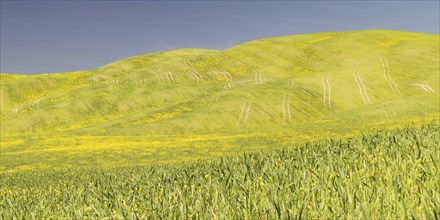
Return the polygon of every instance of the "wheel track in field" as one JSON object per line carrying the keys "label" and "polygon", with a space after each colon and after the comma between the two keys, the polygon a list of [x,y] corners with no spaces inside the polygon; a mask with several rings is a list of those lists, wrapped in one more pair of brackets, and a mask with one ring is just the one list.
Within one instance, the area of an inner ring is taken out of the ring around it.
{"label": "wheel track in field", "polygon": [[[239,118],[237,122],[237,126],[240,126],[240,123],[242,128],[245,128],[249,115],[250,110],[252,102],[253,101],[249,101],[248,105],[246,99],[243,103],[240,114]],[[244,115],[244,119],[243,117]]]}
{"label": "wheel track in field", "polygon": [[420,83],[415,83],[414,85],[421,88],[425,91],[430,94],[435,94],[435,92],[431,87],[426,84]]}
{"label": "wheel track in field", "polygon": [[288,95],[284,95],[283,98],[282,105],[281,105],[283,117],[283,121],[286,122],[286,121],[291,122],[291,113],[290,104],[291,96],[290,94]]}
{"label": "wheel track in field", "polygon": [[389,84],[390,88],[392,89],[393,93],[396,93],[400,95],[400,91],[397,86],[397,85],[392,78],[390,74],[389,66],[386,58],[382,56],[379,56],[379,58],[381,62],[384,73],[384,76],[386,80]]}
{"label": "wheel track in field", "polygon": [[203,82],[203,78],[201,74],[196,71],[192,66],[191,68],[191,64],[189,60],[187,59],[185,59],[184,64],[185,68],[187,68],[193,75],[196,79],[197,83]]}
{"label": "wheel track in field", "polygon": [[324,111],[329,110],[327,111],[331,111],[331,86],[329,81],[329,77],[322,76],[321,82],[323,86],[323,103]]}
{"label": "wheel track in field", "polygon": [[364,104],[371,104],[371,100],[368,95],[366,88],[358,71],[358,64],[349,58],[346,58],[345,61],[351,64],[354,69],[355,69],[353,73],[354,78],[359,89],[359,92],[364,102]]}
{"label": "wheel track in field", "polygon": [[255,77],[254,77],[256,85],[257,84],[263,84],[262,75],[262,73],[258,71],[255,71]]}

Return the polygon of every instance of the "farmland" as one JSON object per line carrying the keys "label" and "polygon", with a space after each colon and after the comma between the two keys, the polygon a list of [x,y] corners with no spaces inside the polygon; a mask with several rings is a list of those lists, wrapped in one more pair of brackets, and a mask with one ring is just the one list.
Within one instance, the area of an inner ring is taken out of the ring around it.
{"label": "farmland", "polygon": [[259,219],[290,218],[417,218],[438,219],[440,214],[439,171],[440,42],[438,35],[399,31],[369,30],[308,34],[260,39],[223,50],[185,49],[134,56],[94,69],[74,72],[30,75],[0,73],[1,135],[0,164],[0,214],[3,219],[110,218],[142,219],[147,218]]}
{"label": "farmland", "polygon": [[[410,127],[394,130],[382,130],[343,140],[325,140],[284,147],[271,152],[245,153],[238,157],[225,157],[197,162],[167,165],[121,167],[112,169],[77,169],[61,172],[49,171],[33,171],[0,175],[0,202],[1,214],[2,219],[79,218],[87,219],[104,218],[121,218],[130,219],[159,218],[243,219],[308,218],[318,218],[393,219],[400,218],[437,219],[440,214],[440,176],[438,175],[440,167],[439,123],[431,123],[420,127]],[[252,145],[257,143],[247,142]]]}

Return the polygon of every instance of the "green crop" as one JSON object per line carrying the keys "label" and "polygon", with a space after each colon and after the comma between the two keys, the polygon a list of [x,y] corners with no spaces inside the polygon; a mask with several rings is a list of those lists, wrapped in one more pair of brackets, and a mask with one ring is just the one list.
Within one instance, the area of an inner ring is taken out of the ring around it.
{"label": "green crop", "polygon": [[428,219],[438,219],[440,215],[440,168],[439,123],[435,122],[419,127],[408,127],[395,130],[385,130],[372,132],[355,137],[339,140],[324,140],[289,146],[278,150],[256,153],[245,153],[238,157],[224,157],[211,160],[170,165],[149,165],[111,169],[98,168],[88,169],[81,168],[65,171],[26,171],[9,174],[0,174],[0,218],[5,219],[58,219],[62,218],[87,219],[172,219],[177,218],[188,219],[330,219],[338,218],[359,219],[399,219],[403,218]]}

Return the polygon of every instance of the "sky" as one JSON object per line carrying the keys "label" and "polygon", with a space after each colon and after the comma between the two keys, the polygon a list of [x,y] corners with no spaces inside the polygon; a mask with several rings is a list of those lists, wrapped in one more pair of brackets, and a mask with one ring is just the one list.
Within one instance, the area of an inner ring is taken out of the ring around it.
{"label": "sky", "polygon": [[120,59],[142,54],[185,48],[225,49],[235,45],[260,38],[318,32],[373,29],[388,29],[439,34],[440,29],[439,1],[291,1],[135,1],[105,1],[101,0],[87,1],[82,0],[72,1],[17,1],[0,0],[0,72],[5,73],[31,74],[38,73],[66,72],[93,69]]}

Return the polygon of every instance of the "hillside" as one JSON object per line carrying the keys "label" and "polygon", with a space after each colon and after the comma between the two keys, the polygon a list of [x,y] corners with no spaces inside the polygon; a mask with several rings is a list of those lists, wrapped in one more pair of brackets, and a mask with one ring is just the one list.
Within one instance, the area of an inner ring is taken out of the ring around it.
{"label": "hillside", "polygon": [[[91,162],[76,160],[86,152],[94,151],[94,163],[100,164],[100,159],[107,160],[101,152],[111,151],[115,155],[129,155],[140,154],[136,161],[166,160],[175,160],[176,155],[189,158],[198,158],[240,152],[245,148],[240,140],[247,138],[258,142],[256,149],[268,147],[276,136],[280,141],[293,142],[322,138],[333,138],[349,135],[370,129],[396,126],[429,121],[439,119],[439,99],[440,39],[438,35],[397,31],[370,30],[286,36],[257,40],[220,51],[196,49],[186,49],[142,55],[121,60],[93,70],[67,73],[28,75],[1,74],[1,88],[0,92],[2,145],[2,170],[47,168],[49,162],[41,162],[51,154],[56,153],[60,155],[59,160],[85,164]],[[25,163],[16,161],[24,155],[30,155],[31,160]],[[132,159],[124,159],[123,163],[131,163]],[[181,154],[182,149],[188,150],[186,154]]]}

